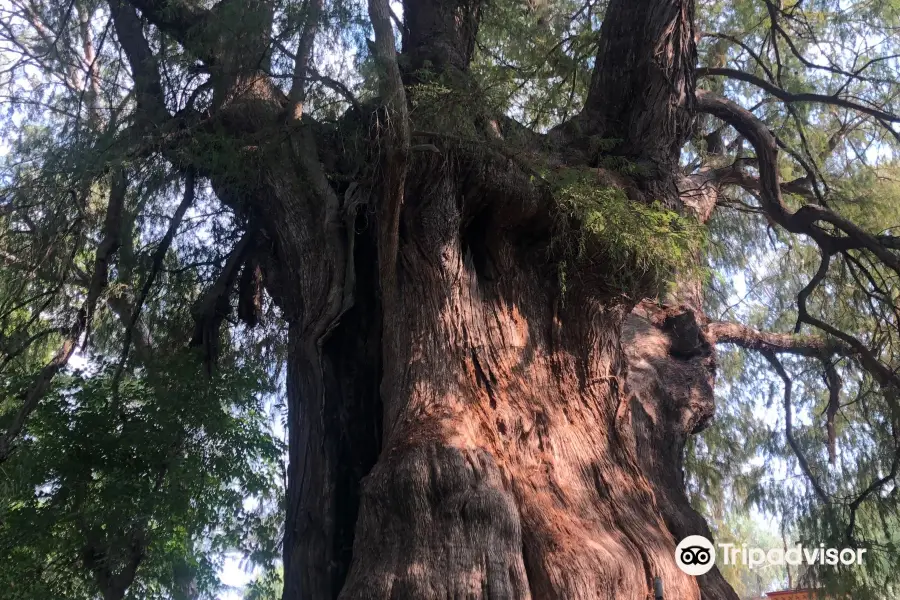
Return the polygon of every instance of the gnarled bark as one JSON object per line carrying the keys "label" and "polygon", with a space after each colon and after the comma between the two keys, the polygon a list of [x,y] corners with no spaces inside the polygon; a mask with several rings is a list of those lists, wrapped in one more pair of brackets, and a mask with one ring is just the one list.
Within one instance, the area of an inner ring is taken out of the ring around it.
{"label": "gnarled bark", "polygon": [[[384,433],[382,455],[365,481],[351,569],[340,598],[646,598],[656,576],[663,580],[668,598],[700,598],[698,584],[674,565],[674,547],[679,536],[708,532],[684,496],[680,461],[685,439],[709,418],[712,409],[710,348],[697,339],[698,357],[683,361],[670,356],[671,337],[647,318],[634,315],[617,299],[575,287],[562,294],[545,246],[505,231],[487,215],[465,215],[458,175],[422,161],[415,168],[417,182],[407,186],[400,264],[397,323],[385,323],[382,332],[396,359],[383,367]],[[732,598],[720,578],[710,575],[710,598]]]}

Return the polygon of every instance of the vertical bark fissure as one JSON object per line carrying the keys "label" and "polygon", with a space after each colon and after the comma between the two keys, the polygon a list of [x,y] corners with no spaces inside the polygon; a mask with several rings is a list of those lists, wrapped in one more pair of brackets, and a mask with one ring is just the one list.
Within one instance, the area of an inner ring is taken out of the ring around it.
{"label": "vertical bark fissure", "polygon": [[[682,395],[670,400],[648,397],[641,404],[657,421],[635,431],[633,448],[648,443],[651,456],[641,462],[628,447],[621,394],[632,393],[613,384],[626,374],[619,338],[627,307],[595,290],[569,291],[564,308],[559,308],[558,284],[546,250],[527,250],[500,228],[486,227],[476,235],[488,239],[491,277],[485,277],[485,262],[472,255],[463,223],[471,223],[471,192],[452,157],[415,160],[405,182],[395,304],[383,330],[386,360],[382,392],[386,425],[382,454],[365,484],[350,572],[340,598],[436,598],[440,597],[537,598],[645,597],[659,575],[674,598],[698,598],[698,585],[674,566],[675,535],[708,531],[689,506],[679,481],[660,469],[671,462],[659,453],[678,452],[670,464],[678,467],[684,440],[711,411],[710,361],[698,357],[692,367],[699,372],[682,383]],[[636,27],[653,43],[627,49],[644,70],[650,89],[631,90],[628,119],[606,105],[603,73],[587,112],[608,136],[621,134],[620,152],[651,163],[665,200],[678,205],[674,167],[693,115],[693,2],[640,3],[630,8],[614,1],[611,30],[625,43]],[[466,19],[461,11],[449,26],[441,17],[461,7],[410,2],[405,13],[410,30],[403,52],[413,58],[445,43],[453,48],[443,69],[460,71],[457,36]],[[427,20],[431,29],[417,46],[416,25]],[[711,576],[719,598],[730,598],[720,577]],[[632,98],[650,96],[649,105],[633,108]]]}
{"label": "vertical bark fissure", "polygon": [[[626,454],[614,429],[624,391],[614,384],[625,371],[618,339],[626,310],[613,299],[588,290],[571,290],[560,314],[553,309],[559,286],[546,249],[529,247],[492,228],[483,231],[491,260],[491,278],[474,266],[485,262],[467,255],[463,193],[458,172],[424,162],[411,171],[400,258],[398,324],[382,333],[397,353],[395,362],[385,364],[387,385],[382,387],[386,418],[393,424],[385,433],[382,455],[366,482],[351,567],[341,598],[432,598],[471,594],[488,598],[563,598],[642,597],[649,592],[653,576],[661,575],[676,597],[697,598],[696,586],[673,566],[674,540],[653,500],[653,487]],[[478,506],[490,520],[468,516]],[[464,548],[456,539],[467,535]]]}

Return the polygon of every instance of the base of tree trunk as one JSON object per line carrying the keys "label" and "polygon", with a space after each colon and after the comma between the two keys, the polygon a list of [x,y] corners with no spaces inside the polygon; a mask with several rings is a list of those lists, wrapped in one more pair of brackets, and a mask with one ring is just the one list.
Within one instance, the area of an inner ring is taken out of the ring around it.
{"label": "base of tree trunk", "polygon": [[[654,578],[662,578],[667,598],[732,600],[736,598],[715,570],[699,581],[681,572],[674,562],[674,547],[685,534],[710,534],[702,519],[690,508],[683,487],[681,457],[686,437],[703,426],[712,414],[712,363],[710,346],[698,337],[686,354],[671,351],[686,345],[668,317],[649,305],[638,306],[574,285],[563,291],[545,248],[491,228],[486,242],[468,244],[467,227],[487,227],[462,218],[447,181],[408,201],[405,239],[400,249],[399,292],[383,311],[380,396],[383,408],[382,449],[373,470],[363,479],[350,569],[338,596],[343,599],[515,598],[580,599],[652,598]],[[287,584],[285,598],[320,597],[301,593],[303,586]]]}

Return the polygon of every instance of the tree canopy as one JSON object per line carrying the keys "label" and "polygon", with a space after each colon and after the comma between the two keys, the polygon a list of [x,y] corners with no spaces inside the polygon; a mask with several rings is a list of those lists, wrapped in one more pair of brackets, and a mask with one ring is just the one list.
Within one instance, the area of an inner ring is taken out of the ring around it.
{"label": "tree canopy", "polygon": [[[285,526],[284,394],[288,332],[292,311],[346,310],[346,298],[328,298],[328,307],[286,306],[272,289],[330,285],[330,281],[279,281],[256,251],[273,245],[227,181],[254,181],[256,160],[274,162],[266,144],[285,131],[302,130],[289,144],[319,146],[314,160],[299,165],[324,220],[353,229],[378,221],[379,244],[391,245],[390,190],[403,187],[404,157],[437,154],[450,143],[507,159],[534,190],[550,189],[559,203],[560,223],[578,222],[580,236],[605,233],[604,258],[638,266],[622,277],[649,302],[663,303],[692,258],[703,257],[692,278],[702,283],[704,334],[717,345],[716,417],[688,446],[686,482],[691,500],[725,539],[740,536],[748,513],[770,520],[782,541],[868,548],[863,567],[809,569],[793,579],[866,598],[900,595],[900,284],[900,0],[696,0],[693,33],[697,46],[688,134],[672,179],[689,210],[655,203],[633,207],[624,195],[597,185],[597,171],[639,177],[661,165],[633,155],[616,133],[588,136],[590,163],[580,171],[537,159],[531,150],[586,127],[596,96],[616,83],[599,79],[608,6],[603,0],[449,2],[461,24],[476,31],[468,49],[448,43],[445,55],[411,51],[426,25],[417,1],[295,0],[8,0],[0,9],[0,562],[0,587],[12,598],[213,598],[223,590],[218,575],[225,552],[238,553],[263,572],[246,597],[276,595]],[[300,258],[329,268],[354,256],[353,246]],[[265,97],[277,128],[259,130],[260,111],[244,106]],[[385,196],[377,202],[359,199],[376,178]],[[375,139],[359,134],[376,114]],[[578,237],[568,261],[590,243]],[[559,261],[561,286],[574,275]],[[608,93],[606,102],[640,102]],[[384,266],[381,284],[398,276]]]}

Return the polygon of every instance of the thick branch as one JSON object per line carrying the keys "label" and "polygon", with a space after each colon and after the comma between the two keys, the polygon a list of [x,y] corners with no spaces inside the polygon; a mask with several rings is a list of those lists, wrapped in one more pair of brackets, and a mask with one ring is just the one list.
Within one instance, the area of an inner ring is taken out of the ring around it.
{"label": "thick branch", "polygon": [[601,27],[599,49],[584,113],[593,131],[607,138],[621,140],[616,152],[629,156],[643,158],[662,165],[670,165],[676,162],[683,144],[689,135],[693,118],[696,53],[693,0],[611,0]]}
{"label": "thick branch", "polygon": [[90,334],[90,326],[95,312],[98,299],[108,284],[108,274],[109,262],[111,258],[121,245],[121,221],[127,186],[127,181],[124,170],[120,168],[114,173],[109,201],[103,228],[103,237],[96,251],[93,274],[89,284],[86,302],[87,333],[85,343]]}
{"label": "thick branch", "polygon": [[310,64],[312,59],[314,44],[319,25],[323,6],[323,0],[309,0],[305,17],[305,23],[301,34],[295,59],[292,85],[289,94],[290,114],[295,120],[299,120],[303,102],[306,94],[306,87]]}
{"label": "thick branch", "polygon": [[[696,94],[698,111],[711,114],[731,125],[752,144],[757,153],[760,195],[764,210],[771,216],[774,221],[789,231],[804,234],[806,227],[794,222],[783,202],[779,174],[777,169],[778,147],[776,139],[764,124],[746,109],[731,101],[704,90],[697,90]],[[821,237],[820,231],[816,236]]]}
{"label": "thick branch", "polygon": [[849,356],[856,354],[855,350],[845,343],[837,339],[811,335],[777,333],[761,331],[741,324],[730,322],[712,322],[707,326],[706,333],[712,343],[727,343],[737,345],[747,349],[775,353],[785,353],[808,357]]}
{"label": "thick branch", "polygon": [[97,548],[94,544],[89,544],[83,552],[85,567],[92,572],[97,584],[101,591],[104,600],[121,600],[133,582],[138,568],[145,556],[148,540],[143,525],[134,525],[127,538],[127,555],[124,567],[117,572],[112,571],[110,558],[107,554],[109,549],[105,551]]}
{"label": "thick branch", "polygon": [[[404,0],[404,17],[406,26],[403,38],[403,53],[408,59],[410,67],[414,71],[423,67],[427,61],[432,68],[441,73],[449,68],[466,72],[473,56],[483,0]],[[384,2],[384,17],[388,26],[393,15],[387,2]]]}
{"label": "thick branch", "polygon": [[[757,192],[761,191],[761,186],[759,178],[747,174],[739,168],[735,167],[719,173],[720,177],[719,182],[726,185],[735,185],[745,190],[753,192]],[[814,192],[809,186],[809,180],[804,177],[780,183],[780,192],[799,196],[809,201],[815,201],[816,197]]]}
{"label": "thick branch", "polygon": [[[151,357],[152,348],[149,334],[145,327],[139,322],[132,330],[133,332],[132,340],[135,348],[136,355],[141,362],[146,365]],[[133,314],[133,308],[128,298],[124,295],[108,295],[106,299],[107,306],[116,316],[123,327],[127,327],[130,322],[131,315]]]}
{"label": "thick branch", "polygon": [[[209,57],[209,49],[197,43],[197,34],[199,30],[206,26],[210,11],[200,8],[198,3],[191,3],[180,0],[126,0],[134,7],[140,10],[143,15],[158,28],[174,38],[183,46],[205,60]],[[110,0],[112,5],[117,0]]]}
{"label": "thick branch", "polygon": [[[680,197],[683,203],[695,212],[702,223],[707,221],[719,200],[723,188],[729,186],[736,186],[753,193],[761,192],[760,178],[749,175],[741,169],[739,162],[735,163],[726,167],[703,169],[696,173],[680,178],[677,183]],[[809,201],[818,200],[808,184],[808,178],[804,177],[780,184],[781,192],[799,196]],[[850,238],[839,238],[836,242],[850,240]]]}
{"label": "thick branch", "polygon": [[394,290],[399,231],[399,220],[404,196],[410,144],[410,131],[406,96],[396,55],[394,37],[388,0],[369,0],[369,12],[375,34],[375,54],[381,69],[381,95],[386,111],[382,137],[386,146],[382,156],[385,165],[383,190],[379,208],[379,258],[381,273],[381,283],[383,290]]}
{"label": "thick branch", "polygon": [[122,0],[109,0],[109,5],[117,36],[130,66],[135,86],[135,95],[138,108],[146,119],[153,123],[160,123],[169,115],[165,107],[164,98],[157,61],[144,35],[141,23],[133,7]]}
{"label": "thick branch", "polygon": [[204,350],[205,361],[209,372],[215,363],[218,353],[218,345],[219,327],[230,311],[230,295],[242,263],[246,260],[248,251],[251,247],[249,233],[245,233],[230,253],[222,270],[212,285],[194,305],[191,312],[195,322],[195,329],[190,346],[201,346]]}
{"label": "thick branch", "polygon": [[832,254],[838,250],[836,244],[843,244],[842,238],[831,235],[817,225],[819,221],[827,222],[872,253],[887,266],[900,274],[900,258],[889,249],[880,243],[876,237],[866,232],[847,219],[823,207],[810,204],[805,205],[795,212],[790,212],[784,204],[778,166],[778,142],[763,122],[747,110],[731,101],[704,90],[697,90],[698,110],[713,115],[731,125],[752,144],[756,151],[759,171],[760,199],[765,211],[775,223],[792,233],[807,235],[817,243],[824,253]]}
{"label": "thick branch", "polygon": [[[697,78],[720,76],[738,80],[753,84],[786,103],[817,103],[842,107],[874,117],[882,124],[900,122],[900,116],[839,96],[813,93],[791,93],[757,76],[731,68],[697,68]],[[900,141],[900,133],[889,126],[885,128],[896,138]]]}
{"label": "thick branch", "polygon": [[84,57],[84,66],[87,72],[87,79],[84,86],[89,122],[93,127],[99,127],[98,103],[100,94],[100,70],[98,60],[98,56],[90,30],[90,14],[80,5],[77,9],[79,24],[79,29]]}

